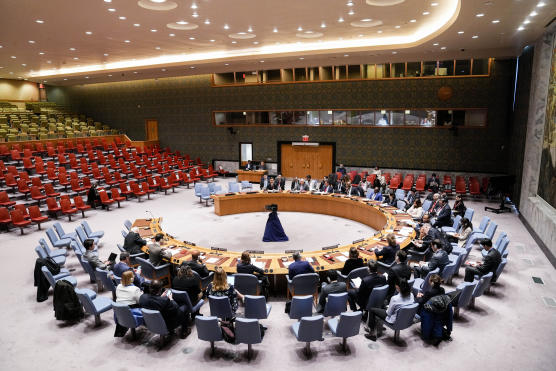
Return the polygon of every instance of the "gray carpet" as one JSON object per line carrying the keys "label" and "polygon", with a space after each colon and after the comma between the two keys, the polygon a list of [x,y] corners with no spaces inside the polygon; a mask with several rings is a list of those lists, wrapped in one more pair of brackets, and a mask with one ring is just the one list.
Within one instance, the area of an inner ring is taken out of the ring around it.
{"label": "gray carpet", "polygon": [[[304,344],[297,342],[290,329],[292,322],[284,312],[284,298],[271,298],[272,311],[268,320],[261,321],[269,328],[262,344],[254,345],[254,358],[249,362],[246,357],[246,345],[235,346],[224,342],[217,343],[217,355],[211,359],[209,344],[198,340],[194,328],[188,339],[175,338],[161,350],[157,351],[157,338],[144,330],[139,331],[139,340],[133,341],[129,334],[123,339],[113,337],[114,326],[111,312],[103,314],[101,327],[94,327],[94,318],[88,317],[74,325],[54,320],[51,297],[44,303],[35,302],[36,291],[33,286],[34,248],[38,240],[45,233],[29,227],[23,237],[16,231],[0,234],[0,279],[6,284],[0,294],[3,305],[3,320],[0,338],[0,370],[55,370],[88,369],[127,370],[160,368],[197,370],[223,368],[232,369],[269,367],[277,370],[321,368],[338,369],[346,366],[356,369],[436,369],[553,370],[556,359],[554,344],[556,337],[556,307],[547,306],[543,298],[556,298],[555,271],[517,217],[512,214],[488,214],[499,223],[499,231],[507,232],[510,239],[508,264],[493,292],[478,299],[475,309],[462,311],[462,317],[454,323],[453,342],[441,343],[438,349],[420,340],[418,324],[402,332],[400,345],[393,343],[393,333],[389,330],[376,342],[369,341],[361,335],[348,339],[349,351],[346,356],[339,349],[340,339],[334,338],[325,327],[325,341],[312,343],[313,356],[308,360],[302,352]],[[120,232],[123,221],[147,216],[146,210],[165,217],[164,228],[179,237],[207,246],[221,246],[240,251],[263,246],[261,236],[266,218],[266,213],[243,214],[219,218],[212,212],[212,208],[201,205],[190,190],[183,188],[173,194],[153,196],[153,200],[139,203],[135,200],[124,202],[121,209],[90,211],[86,218],[92,227],[106,232],[99,254],[104,258],[117,249],[115,243],[123,241]],[[370,228],[352,221],[322,215],[295,213],[280,213],[281,220],[292,241],[288,242],[287,248],[301,245],[307,250],[335,243],[346,243],[373,232]],[[79,287],[95,289],[72,253],[68,259],[67,268],[74,268]],[[466,205],[476,208],[474,220],[477,224],[484,214],[484,202],[466,201]],[[70,231],[81,221],[79,216],[75,221],[62,223],[66,231]],[[534,284],[532,276],[541,277],[545,284]],[[463,279],[461,275],[454,279],[454,287]],[[280,245],[269,249],[282,250],[287,245]],[[207,315],[209,308],[206,304],[201,311]],[[99,294],[109,297],[107,292]],[[49,221],[44,228],[51,226]]]}

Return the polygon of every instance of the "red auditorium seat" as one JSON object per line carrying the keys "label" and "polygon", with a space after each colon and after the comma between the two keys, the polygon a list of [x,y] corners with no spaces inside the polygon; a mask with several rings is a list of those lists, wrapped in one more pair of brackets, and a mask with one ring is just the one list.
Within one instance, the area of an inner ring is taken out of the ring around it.
{"label": "red auditorium seat", "polygon": [[7,229],[5,230],[9,231],[9,227],[11,223],[11,219],[9,210],[7,208],[3,207],[1,207],[0,210],[0,225],[2,225]]}
{"label": "red auditorium seat", "polygon": [[420,177],[417,180],[415,190],[419,192],[424,192],[425,190],[426,182],[426,178]]}
{"label": "red auditorium seat", "polygon": [[467,192],[466,193],[466,188],[465,181],[456,181],[456,193],[461,195],[464,196]]}
{"label": "red auditorium seat", "polygon": [[150,194],[156,192],[155,190],[150,188],[147,182],[143,182],[142,181],[141,186],[142,191],[146,193],[149,200],[150,200]]}
{"label": "red auditorium seat", "polygon": [[34,205],[29,207],[28,210],[30,217],[31,222],[35,223],[38,225],[38,229],[41,230],[41,223],[49,220],[49,217],[41,214],[40,210],[38,206]]}
{"label": "red auditorium seat", "polygon": [[474,179],[470,181],[469,185],[469,189],[470,193],[472,196],[476,196],[480,195],[480,185],[477,179]]}
{"label": "red auditorium seat", "polygon": [[1,191],[0,194],[0,206],[5,207],[10,207],[16,204],[16,202],[10,200],[8,195],[7,192],[3,191]]}
{"label": "red auditorium seat", "polygon": [[114,188],[111,190],[112,194],[112,199],[117,202],[119,208],[121,207],[120,204],[121,201],[125,201],[126,199],[126,197],[120,195],[119,190],[118,188]]}
{"label": "red auditorium seat", "polygon": [[47,206],[48,208],[47,212],[51,215],[52,215],[57,219],[58,214],[61,210],[61,208],[58,204],[55,198],[50,197],[46,199]]}
{"label": "red auditorium seat", "polygon": [[31,191],[31,190],[28,186],[26,181],[24,179],[20,179],[17,183],[18,190],[19,192],[24,194],[25,195],[25,199],[27,199],[29,194]]}
{"label": "red auditorium seat", "polygon": [[111,204],[115,202],[112,198],[109,198],[105,190],[100,190],[99,193],[102,205],[106,206],[108,212],[110,210],[109,208]]}
{"label": "red auditorium seat", "polygon": [[165,195],[167,195],[167,190],[171,188],[172,188],[172,191],[175,192],[175,188],[174,185],[168,183],[166,179],[160,176],[156,176],[157,183],[160,184],[160,188],[164,190],[165,191]]}
{"label": "red auditorium seat", "polygon": [[67,175],[60,173],[58,175],[58,181],[60,185],[65,187],[65,191],[67,192],[67,189],[70,184],[69,180],[67,179]]}
{"label": "red auditorium seat", "polygon": [[53,187],[52,183],[46,183],[44,186],[46,196],[49,197],[55,197],[53,198],[60,196],[60,193],[55,191],[54,187]]}
{"label": "red auditorium seat", "polygon": [[133,193],[132,192],[128,187],[126,183],[120,183],[119,186],[121,195],[125,196],[127,201],[128,196]]}
{"label": "red auditorium seat", "polygon": [[403,182],[402,188],[405,192],[406,191],[412,190],[411,189],[413,185],[413,177],[406,175]]}
{"label": "red auditorium seat", "polygon": [[85,215],[84,211],[89,209],[92,207],[89,205],[85,204],[82,197],[78,195],[74,197],[74,205],[78,210],[82,212],[82,216],[84,219]]}
{"label": "red auditorium seat", "polygon": [[35,169],[35,166],[32,161],[30,157],[26,157],[24,158],[23,159],[23,168],[27,171],[31,171]]}
{"label": "red auditorium seat", "polygon": [[30,191],[31,197],[33,200],[37,201],[37,206],[41,207],[40,206],[40,201],[45,199],[48,197],[45,195],[43,195],[39,187],[35,186],[32,186]]}
{"label": "red auditorium seat", "polygon": [[15,192],[15,189],[18,185],[17,181],[15,179],[14,175],[10,173],[6,173],[5,176],[5,182],[6,186],[11,187],[14,192]]}
{"label": "red auditorium seat", "polygon": [[11,151],[10,149],[10,153],[12,161],[17,161],[18,166],[21,163],[22,159],[20,152],[16,150],[12,149]]}
{"label": "red auditorium seat", "polygon": [[31,220],[25,220],[21,211],[17,210],[12,210],[10,213],[12,226],[13,225],[19,227],[22,235],[24,234],[24,232],[23,228],[28,225],[31,224]]}
{"label": "red auditorium seat", "polygon": [[69,221],[71,221],[71,216],[76,213],[78,212],[77,208],[72,207],[71,202],[69,199],[63,198],[60,201],[61,209],[62,213],[68,216]]}

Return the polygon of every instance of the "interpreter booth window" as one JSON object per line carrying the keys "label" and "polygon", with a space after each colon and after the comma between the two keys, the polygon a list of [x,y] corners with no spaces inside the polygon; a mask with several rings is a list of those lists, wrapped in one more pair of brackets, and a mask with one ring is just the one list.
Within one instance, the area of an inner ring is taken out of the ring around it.
{"label": "interpreter booth window", "polygon": [[333,111],[333,124],[336,125],[347,125],[348,123],[348,119],[347,115],[350,114],[350,111]]}
{"label": "interpreter booth window", "polygon": [[407,62],[407,76],[410,77],[420,77],[421,75],[421,63],[420,61],[418,62]]}
{"label": "interpreter booth window", "polygon": [[332,120],[333,112],[332,110],[328,110],[324,111],[320,111],[320,125],[330,125],[332,124]]}
{"label": "interpreter booth window", "polygon": [[247,124],[268,124],[270,123],[269,116],[269,112],[261,111],[256,111],[252,112],[247,112],[246,118],[247,120]]}
{"label": "interpreter booth window", "polygon": [[390,125],[390,121],[389,112],[388,112],[385,110],[381,110],[381,111],[376,113],[376,125],[379,126],[388,126]]}
{"label": "interpreter booth window", "polygon": [[404,111],[390,111],[390,117],[391,117],[390,121],[390,125],[397,126],[403,126],[404,124]]}
{"label": "interpreter booth window", "polygon": [[347,120],[347,124],[350,125],[360,125],[361,121],[360,111],[347,111],[346,114]]}
{"label": "interpreter booth window", "polygon": [[428,110],[405,110],[405,118],[406,126],[434,126],[436,121],[436,111]]}
{"label": "interpreter booth window", "polygon": [[215,113],[215,117],[216,125],[229,124],[245,124],[246,122],[246,112],[227,112],[223,113],[219,112]]}
{"label": "interpreter booth window", "polygon": [[319,116],[319,111],[307,111],[307,125],[319,125],[320,121]]}
{"label": "interpreter booth window", "polygon": [[375,111],[360,111],[361,123],[361,125],[366,125],[370,126],[375,125],[376,121],[375,120]]}
{"label": "interpreter booth window", "polygon": [[240,143],[240,161],[242,166],[246,166],[245,165],[248,161],[252,160],[252,151],[253,147],[252,143]]}

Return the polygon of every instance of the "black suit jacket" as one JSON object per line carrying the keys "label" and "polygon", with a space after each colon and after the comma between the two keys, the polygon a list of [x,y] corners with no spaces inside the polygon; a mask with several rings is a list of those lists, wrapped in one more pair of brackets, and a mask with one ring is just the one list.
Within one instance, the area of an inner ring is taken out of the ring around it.
{"label": "black suit jacket", "polygon": [[[179,277],[174,277],[172,284],[172,288],[176,290],[183,291],[187,292],[192,303],[194,306],[198,301],[198,296],[201,291],[201,283],[200,279],[195,274],[190,277],[185,276]],[[177,303],[183,305],[186,303]]]}
{"label": "black suit jacket", "polygon": [[[264,187],[264,176],[262,176],[260,182],[260,189],[263,189]],[[270,178],[267,178],[267,185],[270,185]]]}
{"label": "black suit jacket", "polygon": [[202,278],[207,277],[209,274],[207,267],[203,264],[199,262],[194,260],[190,260],[183,263],[181,264],[185,264],[190,266],[193,271],[197,272],[200,276]]}
{"label": "black suit jacket", "polygon": [[447,203],[446,205],[439,210],[438,209],[436,221],[434,225],[437,228],[445,226],[450,226],[451,224],[451,210]]}
{"label": "black suit jacket", "polygon": [[278,183],[278,178],[275,178],[275,184],[276,188],[274,189],[281,190],[285,190],[285,178],[281,177],[280,181]]}
{"label": "black suit jacket", "polygon": [[386,279],[382,275],[374,274],[369,275],[363,278],[360,286],[357,292],[357,302],[360,308],[365,309],[367,305],[368,299],[372,291],[375,287],[379,287],[387,284]]}
{"label": "black suit jacket", "polygon": [[395,285],[398,284],[400,279],[410,280],[412,272],[410,267],[405,263],[401,263],[399,264],[394,264],[390,269],[388,273],[388,283],[389,287],[388,292],[388,296],[392,296],[395,292]]}
{"label": "black suit jacket", "polygon": [[353,270],[364,266],[364,263],[362,258],[358,258],[354,259],[350,258],[351,259],[346,260],[344,266],[341,271],[342,276],[343,275],[347,275]]}
{"label": "black suit jacket", "polygon": [[141,308],[161,311],[160,312],[169,330],[174,329],[181,323],[179,306],[176,302],[166,297],[148,294],[142,294],[139,300],[139,304]]}
{"label": "black suit jacket", "polygon": [[125,238],[123,248],[131,254],[137,254],[142,252],[141,249],[142,246],[146,245],[146,241],[140,237],[141,236],[137,233],[133,232],[130,231]]}
{"label": "black suit jacket", "polygon": [[394,248],[388,245],[386,245],[380,250],[375,251],[375,254],[378,259],[383,263],[387,264],[391,264],[394,260],[396,251],[400,249],[398,244],[396,248]]}
{"label": "black suit jacket", "polygon": [[494,275],[498,267],[501,262],[501,255],[499,251],[494,248],[491,248],[488,253],[483,259],[483,262],[477,268],[482,276],[492,271]]}
{"label": "black suit jacket", "polygon": [[248,274],[257,274],[264,275],[264,271],[261,269],[250,263],[246,263],[240,262],[236,265],[237,273]]}

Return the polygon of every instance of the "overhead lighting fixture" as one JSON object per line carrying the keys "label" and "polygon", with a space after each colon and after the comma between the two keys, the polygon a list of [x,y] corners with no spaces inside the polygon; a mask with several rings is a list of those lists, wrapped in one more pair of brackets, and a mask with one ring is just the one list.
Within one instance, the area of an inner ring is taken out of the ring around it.
{"label": "overhead lighting fixture", "polygon": [[195,40],[195,37],[189,37],[189,40]]}
{"label": "overhead lighting fixture", "polygon": [[163,3],[167,1],[168,0],[150,0],[151,2],[158,3]]}
{"label": "overhead lighting fixture", "polygon": [[104,0],[104,2],[109,3],[113,2],[111,1],[113,0]]}
{"label": "overhead lighting fixture", "polygon": [[66,81],[69,79],[65,78],[62,80]]}
{"label": "overhead lighting fixture", "polygon": [[529,16],[533,17],[539,14],[535,11],[532,11]]}
{"label": "overhead lighting fixture", "polygon": [[392,51],[392,54],[397,54],[397,51]]}
{"label": "overhead lighting fixture", "polygon": [[44,22],[44,20],[38,19],[34,22],[41,24],[45,23]]}
{"label": "overhead lighting fixture", "polygon": [[30,40],[28,41],[30,44],[34,44],[36,42],[34,40]]}
{"label": "overhead lighting fixture", "polygon": [[119,19],[122,20],[126,20],[126,17],[124,16],[119,16]]}
{"label": "overhead lighting fixture", "polygon": [[434,6],[438,6],[438,3],[437,2],[433,2],[432,4],[431,2],[431,6],[436,7]]}
{"label": "overhead lighting fixture", "polygon": [[402,27],[400,25],[396,25],[395,28],[398,29]]}
{"label": "overhead lighting fixture", "polygon": [[252,43],[256,45],[260,43],[258,41],[254,41],[254,42]]}
{"label": "overhead lighting fixture", "polygon": [[410,22],[413,23],[417,22],[417,20],[415,19],[411,19]]}
{"label": "overhead lighting fixture", "polygon": [[306,59],[303,57],[298,58],[301,60],[302,60]]}
{"label": "overhead lighting fixture", "polygon": [[72,47],[68,49],[71,51],[75,51],[76,49]]}
{"label": "overhead lighting fixture", "polygon": [[195,66],[190,66],[190,69],[195,69]]}
{"label": "overhead lighting fixture", "polygon": [[175,37],[175,34],[174,33],[170,33],[169,36],[171,37]]}
{"label": "overhead lighting fixture", "polygon": [[138,72],[136,71],[132,72],[135,74],[138,74]]}
{"label": "overhead lighting fixture", "polygon": [[187,21],[179,20],[181,21],[177,21],[176,24],[181,25],[185,25],[189,23]]}
{"label": "overhead lighting fixture", "polygon": [[297,29],[297,31],[302,31],[303,29],[300,25]]}
{"label": "overhead lighting fixture", "polygon": [[140,24],[139,23],[135,23],[134,26],[136,27],[140,27]]}
{"label": "overhead lighting fixture", "polygon": [[113,8],[109,8],[108,11],[110,12],[114,12],[117,10]]}
{"label": "overhead lighting fixture", "polygon": [[427,11],[426,11],[421,14],[425,15],[429,15],[431,13]]}
{"label": "overhead lighting fixture", "polygon": [[73,60],[79,60],[79,58],[77,57],[73,57]]}
{"label": "overhead lighting fixture", "polygon": [[262,60],[261,59],[260,63],[264,63],[266,61]]}
{"label": "overhead lighting fixture", "polygon": [[24,66],[22,67],[24,67],[28,66],[24,63],[20,65]]}
{"label": "overhead lighting fixture", "polygon": [[476,39],[480,36],[477,35],[475,35],[471,37],[473,38],[471,39]]}
{"label": "overhead lighting fixture", "polygon": [[42,52],[39,52],[39,55],[44,55],[46,53]]}
{"label": "overhead lighting fixture", "polygon": [[497,20],[493,20],[492,23],[495,24],[499,23],[501,21],[499,20],[495,19]]}
{"label": "overhead lighting fixture", "polygon": [[86,79],[89,79],[89,76],[85,76]]}
{"label": "overhead lighting fixture", "polygon": [[129,43],[132,41],[128,40],[124,40],[125,43]]}
{"label": "overhead lighting fixture", "polygon": [[516,29],[519,31],[521,31],[525,29],[525,27],[521,26]]}
{"label": "overhead lighting fixture", "polygon": [[227,30],[228,28],[229,30],[229,28],[228,24],[225,24],[223,28]]}
{"label": "overhead lighting fixture", "polygon": [[323,22],[322,22],[320,27],[322,28],[326,28],[326,24]]}
{"label": "overhead lighting fixture", "polygon": [[92,35],[92,32],[90,31],[86,31],[85,34],[88,35]]}
{"label": "overhead lighting fixture", "polygon": [[156,46],[155,48],[156,50],[160,50],[162,48],[160,46]]}
{"label": "overhead lighting fixture", "polygon": [[158,30],[154,29],[149,30],[154,33],[154,32],[158,32],[156,31]]}
{"label": "overhead lighting fixture", "polygon": [[480,13],[476,14],[476,17],[482,17],[485,15],[483,13]]}
{"label": "overhead lighting fixture", "polygon": [[438,43],[433,43],[433,46],[437,46],[440,44]]}
{"label": "overhead lighting fixture", "polygon": [[16,56],[11,56],[12,59],[16,59]]}
{"label": "overhead lighting fixture", "polygon": [[237,41],[233,41],[230,43],[234,44],[237,44]]}
{"label": "overhead lighting fixture", "polygon": [[446,50],[446,47],[444,46],[439,49],[443,50]]}
{"label": "overhead lighting fixture", "polygon": [[206,19],[204,22],[204,24],[209,25],[211,23],[209,19]]}
{"label": "overhead lighting fixture", "polygon": [[225,66],[229,66],[229,63],[225,63]]}
{"label": "overhead lighting fixture", "polygon": [[212,39],[208,41],[212,42],[215,42],[217,40],[214,39]]}
{"label": "overhead lighting fixture", "polygon": [[349,57],[349,54],[345,54],[344,57]]}
{"label": "overhead lighting fixture", "polygon": [[465,33],[463,32],[465,31],[458,31],[458,35],[459,33],[460,35]]}
{"label": "overhead lighting fixture", "polygon": [[278,31],[279,30],[275,27],[273,30],[274,33],[277,33]]}
{"label": "overhead lighting fixture", "polygon": [[354,15],[355,13],[352,8],[348,13],[348,15]]}
{"label": "overhead lighting fixture", "polygon": [[191,9],[197,9],[198,7],[194,2],[191,6]]}
{"label": "overhead lighting fixture", "polygon": [[339,24],[340,23],[344,22],[344,20],[341,16],[338,20]]}
{"label": "overhead lighting fixture", "polygon": [[349,1],[349,3],[348,1],[346,5],[350,7],[351,7],[355,4],[351,1]]}
{"label": "overhead lighting fixture", "polygon": [[109,56],[109,54],[107,53],[102,54],[105,56]]}
{"label": "overhead lighting fixture", "polygon": [[166,72],[166,69],[164,68],[161,69],[162,72]]}
{"label": "overhead lighting fixture", "polygon": [[530,20],[526,20],[522,23],[525,24],[529,24],[530,22]]}
{"label": "overhead lighting fixture", "polygon": [[249,32],[253,32],[253,30],[251,26],[250,25],[247,31]]}
{"label": "overhead lighting fixture", "polygon": [[112,77],[112,74],[108,74],[108,77]]}
{"label": "overhead lighting fixture", "polygon": [[538,7],[543,7],[547,4],[546,3],[542,1],[538,3],[537,6]]}
{"label": "overhead lighting fixture", "polygon": [[377,33],[382,34],[383,32],[383,30],[378,30]]}
{"label": "overhead lighting fixture", "polygon": [[198,13],[196,12],[195,11],[192,15],[192,17],[196,18],[199,17]]}

